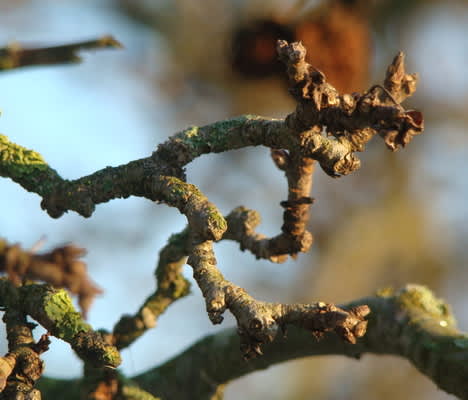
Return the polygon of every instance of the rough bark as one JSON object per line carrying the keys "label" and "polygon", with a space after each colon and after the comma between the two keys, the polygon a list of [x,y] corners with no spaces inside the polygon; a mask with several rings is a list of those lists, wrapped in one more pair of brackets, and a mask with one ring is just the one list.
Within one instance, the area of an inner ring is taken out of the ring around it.
{"label": "rough bark", "polygon": [[[56,271],[77,262],[75,252],[62,264],[55,259],[19,251],[5,242],[0,242],[0,266],[13,280],[0,279],[0,306],[7,308],[7,326],[18,327],[29,338],[31,326],[24,325],[26,315],[31,316],[52,334],[68,342],[85,362],[84,379],[80,381],[64,381],[43,378],[41,386],[47,394],[69,392],[70,387],[80,387],[83,397],[95,399],[154,399],[156,395],[164,399],[220,399],[226,384],[239,376],[293,358],[322,354],[340,354],[357,358],[365,353],[396,354],[406,358],[442,388],[463,398],[468,398],[466,362],[467,337],[456,330],[454,320],[446,306],[423,287],[409,286],[395,293],[383,293],[340,307],[320,302],[309,304],[279,304],[258,301],[243,289],[225,279],[218,268],[212,247],[213,241],[234,240],[257,257],[279,262],[308,250],[313,237],[306,229],[311,203],[312,174],[316,163],[331,177],[350,174],[361,166],[357,155],[374,136],[381,136],[390,150],[404,147],[424,128],[421,112],[404,109],[401,103],[416,90],[417,76],[405,73],[403,54],[398,54],[388,69],[383,85],[375,85],[362,94],[341,94],[328,83],[324,74],[306,62],[304,46],[279,40],[277,49],[281,61],[286,64],[291,93],[297,102],[297,108],[283,120],[247,115],[198,127],[192,126],[172,136],[148,157],[115,167],[109,167],[75,180],[65,180],[37,153],[14,143],[0,134],[0,176],[7,177],[42,198],[41,207],[56,219],[69,210],[90,218],[96,205],[117,198],[138,196],[176,208],[187,217],[188,228],[171,238],[161,253],[156,273],[157,287],[134,315],[123,316],[111,332],[95,332],[73,308],[66,292],[47,285],[31,284],[24,280],[31,277],[70,289],[65,283],[55,281],[38,266],[49,265]],[[284,209],[281,233],[269,239],[255,231],[261,217],[254,211],[240,206],[225,217],[196,186],[186,182],[184,166],[202,155],[259,145],[270,147],[274,166],[284,171],[288,184],[287,199],[280,204]],[[114,369],[121,362],[118,350],[128,346],[156,324],[157,318],[175,301],[188,293],[188,283],[180,272],[186,256],[205,301],[208,315],[213,323],[220,323],[227,309],[235,316],[238,328],[207,337],[170,361],[129,381]],[[116,46],[117,42],[107,39],[33,50],[7,48],[0,51],[7,67],[14,68],[33,64],[75,61],[75,51],[85,48]],[[11,350],[0,361],[0,383],[12,390],[22,390],[17,378],[16,336],[11,334]],[[39,358],[35,356],[36,374],[28,382],[30,392],[41,371]],[[42,347],[27,340],[29,352],[40,351]]]}

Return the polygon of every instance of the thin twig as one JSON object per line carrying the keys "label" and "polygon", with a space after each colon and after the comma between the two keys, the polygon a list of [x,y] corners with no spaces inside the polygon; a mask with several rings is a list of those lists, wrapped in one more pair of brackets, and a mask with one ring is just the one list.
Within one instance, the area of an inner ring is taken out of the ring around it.
{"label": "thin twig", "polygon": [[122,44],[111,36],[104,36],[98,39],[51,47],[33,48],[24,48],[19,43],[15,43],[0,49],[0,70],[8,70],[27,66],[48,65],[76,63],[81,62],[82,58],[77,53],[83,50],[95,50],[105,48],[123,48]]}

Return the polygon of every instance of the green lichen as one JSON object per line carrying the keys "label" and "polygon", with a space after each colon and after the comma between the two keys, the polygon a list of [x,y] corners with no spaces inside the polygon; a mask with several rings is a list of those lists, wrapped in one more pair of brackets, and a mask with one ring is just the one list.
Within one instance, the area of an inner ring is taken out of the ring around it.
{"label": "green lichen", "polygon": [[25,148],[10,141],[6,135],[0,135],[0,174],[4,169],[8,175],[19,176],[32,173],[38,170],[43,171],[50,169],[48,165],[40,154],[32,150]]}
{"label": "green lichen", "polygon": [[53,325],[52,329],[48,327],[56,337],[58,337],[68,342],[70,342],[78,332],[88,332],[91,328],[82,318],[81,314],[75,311],[73,304],[67,292],[61,289],[50,292],[45,296],[43,304],[43,310],[49,321],[51,321]]}
{"label": "green lichen", "polygon": [[[184,297],[190,294],[190,289],[191,285],[190,282],[181,275],[174,279],[171,283],[172,294],[171,299],[176,300]],[[186,260],[185,258],[181,261],[180,265],[182,266],[185,264]]]}
{"label": "green lichen", "polygon": [[102,361],[101,365],[109,367],[114,368],[118,367],[121,363],[122,361],[121,356],[117,348],[113,346],[109,345],[105,347],[105,351],[102,355]]}
{"label": "green lichen", "polygon": [[333,153],[335,149],[336,140],[325,137],[320,136],[321,142],[320,141],[321,147],[320,149],[322,153]]}
{"label": "green lichen", "polygon": [[87,332],[82,331],[77,333],[72,342],[71,345],[76,354],[84,361],[87,367],[96,368],[106,367],[115,368],[121,363],[121,359],[120,354],[116,347],[106,342],[101,332],[91,330]]}
{"label": "green lichen", "polygon": [[[456,321],[447,304],[441,300],[436,298],[428,288],[418,285],[407,285],[405,288],[395,293],[394,300],[397,306],[407,317],[406,326],[412,334],[412,339],[414,343],[429,349],[437,348],[454,347],[452,341],[454,336],[458,336],[459,332],[456,326]],[[440,338],[434,342],[435,336]],[[428,332],[432,333],[429,335],[425,334]]]}
{"label": "green lichen", "polygon": [[[210,143],[212,146],[214,152],[226,151],[231,149],[238,148],[242,141],[238,133],[238,129],[243,125],[249,120],[254,119],[254,116],[245,115],[247,116],[241,116],[218,122],[210,126]],[[235,141],[239,141],[239,145],[235,145]],[[235,132],[235,136],[232,135],[231,131]]]}
{"label": "green lichen", "polygon": [[0,135],[0,176],[7,177],[18,183],[27,190],[38,194],[41,196],[48,196],[53,193],[57,186],[63,182],[62,178],[51,168],[48,165],[39,153],[25,148],[9,141],[5,135]]}
{"label": "green lichen", "polygon": [[190,150],[189,151],[192,157],[196,157],[196,156],[205,152],[209,150],[209,146],[207,142],[207,138],[203,135],[203,131],[199,127],[195,126],[191,126],[176,135],[174,139],[179,140],[185,144]]}
{"label": "green lichen", "polygon": [[146,304],[154,313],[158,315],[164,311],[167,305],[165,298],[177,299],[186,296],[190,291],[190,284],[181,273],[182,266],[185,264],[187,255],[187,248],[189,244],[189,231],[187,227],[181,233],[171,235],[167,244],[160,253],[160,260],[157,268],[155,272],[158,283],[158,291],[148,300]]}
{"label": "green lichen", "polygon": [[0,59],[0,70],[6,70],[14,68],[14,64],[11,60],[7,59]]}
{"label": "green lichen", "polygon": [[227,229],[227,223],[224,217],[214,205],[210,205],[209,207],[208,205],[208,224],[215,229],[218,230],[222,231],[224,233]]}
{"label": "green lichen", "polygon": [[111,192],[115,186],[115,182],[112,176],[107,176],[104,180],[102,185],[102,189],[106,192]]}
{"label": "green lichen", "polygon": [[179,200],[186,197],[190,195],[196,196],[198,197],[203,195],[199,189],[195,185],[187,183],[175,177],[168,176],[163,179],[170,188],[170,194],[178,198]]}
{"label": "green lichen", "polygon": [[447,304],[441,300],[436,298],[432,292],[427,287],[419,285],[408,285],[403,289],[396,293],[396,301],[405,309],[418,309],[430,314],[435,318],[448,319],[452,319],[453,317]]}
{"label": "green lichen", "polygon": [[196,126],[192,126],[183,131],[183,134],[186,136],[184,137],[191,138],[196,137],[198,136],[199,128]]}
{"label": "green lichen", "polygon": [[[251,116],[242,116],[218,122],[202,127],[192,126],[177,134],[174,138],[184,143],[189,149],[192,158],[193,158],[205,153],[212,152],[216,153],[238,148],[242,142],[238,133],[238,129],[247,121],[254,118]],[[235,136],[231,133],[236,132]],[[235,142],[239,142],[238,146]]]}

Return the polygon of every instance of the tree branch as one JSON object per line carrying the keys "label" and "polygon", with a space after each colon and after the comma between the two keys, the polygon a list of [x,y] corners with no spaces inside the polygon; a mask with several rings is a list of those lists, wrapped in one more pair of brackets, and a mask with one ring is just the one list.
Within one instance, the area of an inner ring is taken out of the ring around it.
{"label": "tree branch", "polygon": [[[339,95],[331,85],[327,83],[323,74],[304,62],[305,50],[297,44],[288,45],[280,41],[279,50],[281,56],[287,64],[294,84],[291,90],[299,102],[297,109],[284,120],[267,119],[249,115],[218,122],[202,127],[190,127],[176,134],[159,146],[152,156],[117,167],[108,167],[88,176],[72,181],[62,179],[43,159],[41,155],[10,142],[7,137],[0,135],[0,176],[9,177],[27,190],[39,194],[43,199],[41,206],[53,217],[59,217],[70,209],[88,218],[93,213],[95,205],[113,199],[133,195],[161,201],[165,200],[163,180],[169,177],[185,180],[183,167],[199,156],[210,153],[217,153],[245,147],[262,145],[274,149],[286,149],[296,157],[317,160],[325,172],[332,176],[346,175],[359,168],[360,163],[354,152],[364,150],[364,144],[377,134],[383,136],[388,146],[394,150],[407,144],[414,135],[422,132],[423,122],[421,113],[412,110],[406,111],[394,98],[403,99],[413,93],[416,83],[415,77],[410,85],[400,83],[409,81],[408,75],[404,73],[402,55],[397,56],[387,74],[386,83],[389,89],[375,86],[362,95]],[[324,128],[336,139],[321,135]],[[297,76],[296,69],[309,71]],[[176,196],[182,193],[172,193]]]}
{"label": "tree branch", "polygon": [[190,283],[182,276],[182,268],[185,263],[189,250],[188,231],[186,229],[180,233],[171,236],[167,244],[160,252],[158,265],[155,273],[157,280],[157,289],[152,295],[148,297],[135,315],[123,315],[114,327],[112,341],[117,348],[120,349],[127,347],[140,337],[146,331],[156,326],[157,318],[175,301],[189,294]]}
{"label": "tree branch", "polygon": [[0,71],[29,66],[77,63],[83,61],[77,53],[82,50],[93,50],[105,48],[123,48],[122,44],[111,36],[104,36],[98,39],[51,47],[37,48],[27,49],[16,43],[0,49]]}
{"label": "tree branch", "polygon": [[309,218],[309,209],[314,200],[310,196],[312,184],[312,176],[314,169],[314,160],[303,157],[299,154],[291,153],[285,150],[271,150],[271,155],[277,167],[285,172],[288,184],[288,200],[279,203],[284,207],[282,233],[270,239],[256,233],[254,229],[261,222],[258,214],[242,207],[235,209],[227,218],[229,228],[223,238],[239,241],[242,250],[248,249],[258,258],[264,258],[274,262],[284,262],[289,254],[294,258],[298,252],[307,252],[312,244],[312,234],[305,229]]}
{"label": "tree branch", "polygon": [[0,306],[10,310],[19,311],[29,315],[43,326],[51,334],[67,342],[84,361],[96,366],[106,366],[114,368],[121,364],[120,355],[116,348],[106,343],[101,334],[92,330],[90,325],[83,320],[81,314],[75,311],[70,298],[64,290],[57,290],[48,285],[29,284],[16,288],[11,282],[4,278],[0,278]]}
{"label": "tree branch", "polygon": [[265,345],[265,356],[247,361],[242,360],[238,351],[240,340],[235,329],[228,329],[204,338],[168,362],[133,378],[142,388],[164,399],[210,399],[219,385],[223,385],[239,377],[284,361],[315,355],[343,355],[358,359],[366,353],[397,355],[408,360],[431,379],[440,388],[461,398],[467,398],[468,394],[468,336],[458,331],[453,317],[445,303],[438,299],[425,287],[412,285],[395,292],[389,291],[340,306],[347,309],[361,305],[369,305],[372,311],[368,319],[368,329],[366,335],[354,345],[345,343],[334,334],[327,334],[320,340],[315,339],[305,330],[292,327],[288,330],[287,336],[277,335],[273,342]]}
{"label": "tree branch", "polygon": [[280,330],[284,332],[287,325],[295,325],[311,332],[317,336],[322,336],[325,332],[334,331],[345,341],[353,343],[365,334],[367,324],[363,319],[370,311],[366,305],[346,311],[331,304],[319,303],[310,305],[297,304],[291,305],[258,301],[253,298],[242,288],[226,280],[216,266],[216,261],[212,247],[212,242],[205,241],[201,243],[194,244],[187,262],[193,269],[194,278],[197,282],[205,299],[208,315],[213,324],[220,324],[223,320],[223,314],[227,308],[235,317],[237,321],[238,333],[241,338],[241,350],[245,359],[249,359],[262,354],[261,346],[274,340]]}
{"label": "tree branch", "polygon": [[[40,377],[44,369],[44,364],[40,358],[40,354],[47,350],[50,343],[47,335],[43,335],[37,344],[33,339],[32,331],[37,324],[27,322],[25,313],[15,308],[10,308],[5,311],[3,318],[7,328],[8,352],[5,356],[1,358],[0,379],[0,391],[5,398],[23,398],[23,396],[32,400],[41,400],[40,392],[34,388],[35,383]],[[16,300],[10,299],[12,305],[19,297],[12,296]]]}
{"label": "tree branch", "polygon": [[[212,240],[233,239],[256,255],[278,262],[309,249],[313,238],[306,228],[310,203],[313,166],[316,160],[326,173],[334,177],[348,174],[359,168],[360,162],[355,153],[364,150],[365,144],[375,135],[381,135],[390,149],[395,150],[408,144],[412,137],[423,130],[422,113],[405,109],[399,104],[415,91],[416,77],[405,73],[402,54],[398,55],[389,68],[383,85],[375,85],[363,94],[341,95],[326,80],[325,75],[305,62],[305,50],[301,44],[278,41],[278,52],[281,60],[286,64],[291,84],[290,91],[298,103],[296,109],[283,120],[269,119],[249,115],[218,122],[202,127],[190,127],[174,135],[160,145],[151,156],[116,167],[108,167],[77,180],[65,180],[43,160],[39,154],[12,143],[7,137],[0,135],[0,175],[9,178],[42,197],[41,206],[55,219],[70,209],[86,217],[91,216],[96,205],[118,197],[139,196],[175,207],[188,218],[188,228],[162,251],[158,271],[158,288],[134,316],[125,316],[116,326],[113,334],[99,334],[93,331],[73,309],[67,296],[46,286],[27,285],[17,289],[5,281],[0,281],[0,303],[4,302],[11,307],[2,291],[15,290],[22,299],[22,310],[33,317],[54,334],[69,342],[78,354],[87,361],[86,377],[98,383],[90,388],[89,394],[97,398],[98,393],[117,393],[120,380],[114,372],[95,369],[90,364],[115,367],[120,361],[117,350],[111,343],[123,348],[138,338],[173,301],[185,294],[186,286],[180,275],[181,260],[187,254],[196,280],[205,298],[208,314],[213,323],[221,323],[224,310],[229,309],[237,320],[240,343],[244,357],[249,359],[261,353],[260,346],[264,345],[275,354],[277,343],[289,343],[277,334],[288,325],[295,325],[320,337],[332,330],[345,342],[353,343],[365,334],[367,323],[364,319],[369,312],[367,304],[376,304],[378,317],[384,319],[391,300],[381,297],[344,308],[325,303],[288,305],[257,301],[241,288],[224,279],[217,267],[212,247]],[[270,239],[254,233],[258,215],[244,208],[235,209],[226,219],[197,187],[186,182],[185,166],[199,156],[259,145],[270,147],[275,165],[285,172],[288,183],[288,199],[280,204],[284,207],[282,233]],[[178,358],[139,378],[143,384],[171,398],[209,398],[220,395],[224,383],[255,368],[283,360],[269,356],[264,361],[240,364],[230,355],[231,348],[221,348],[236,341],[236,357],[239,340],[231,338],[218,346],[213,340],[208,355],[204,346],[196,345]],[[320,343],[330,342],[334,347],[310,351],[329,351],[355,355],[367,351],[377,351],[371,337],[351,347],[328,337]],[[409,288],[391,297],[399,308],[394,323],[400,323],[401,313],[411,317],[412,303],[407,307],[403,300],[415,291]],[[65,52],[71,58],[77,49],[97,45],[94,41],[69,47],[42,49],[51,54]],[[184,371],[184,389],[177,380],[186,365],[175,364],[193,358],[202,366],[194,372]],[[152,386],[148,381],[177,367],[176,373]],[[190,381],[198,382],[190,390],[190,397],[184,391]],[[227,360],[232,361],[232,365],[215,370]],[[181,283],[182,292],[176,293],[175,281]],[[284,357],[293,358],[299,354],[297,349]],[[203,359],[198,360],[200,350],[204,351]],[[432,328],[427,326],[427,335],[432,335]],[[382,323],[371,314],[371,320]],[[377,338],[391,342],[392,338]],[[413,353],[403,354],[409,358]]]}

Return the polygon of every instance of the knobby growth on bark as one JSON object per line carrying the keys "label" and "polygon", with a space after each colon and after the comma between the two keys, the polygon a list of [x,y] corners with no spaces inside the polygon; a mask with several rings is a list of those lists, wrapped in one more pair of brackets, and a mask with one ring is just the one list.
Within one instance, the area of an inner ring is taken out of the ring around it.
{"label": "knobby growth on bark", "polygon": [[[68,342],[85,364],[83,379],[74,381],[43,378],[38,383],[48,398],[59,398],[66,392],[69,398],[118,399],[191,398],[208,399],[221,398],[224,385],[237,377],[288,359],[319,354],[339,354],[355,357],[365,353],[396,354],[405,357],[443,389],[464,398],[468,396],[466,365],[468,338],[456,330],[454,319],[446,306],[423,287],[409,286],[397,292],[386,292],[342,306],[320,302],[309,304],[283,304],[258,301],[242,288],[225,279],[217,265],[212,243],[226,239],[238,242],[241,250],[247,250],[257,257],[279,263],[310,249],[313,240],[307,226],[311,204],[312,176],[317,162],[325,173],[334,178],[355,172],[361,164],[357,155],[374,136],[380,136],[388,148],[394,151],[405,146],[423,130],[423,117],[419,111],[404,109],[401,103],[416,91],[417,76],[405,73],[403,53],[399,53],[390,65],[382,85],[375,85],[363,93],[341,94],[327,82],[325,75],[305,61],[306,50],[301,44],[278,41],[277,49],[280,60],[285,64],[290,83],[290,91],[298,106],[284,120],[245,115],[199,127],[193,126],[173,135],[148,157],[115,167],[109,167],[75,180],[64,180],[38,153],[14,143],[4,135],[0,135],[0,174],[42,197],[41,206],[52,218],[58,218],[70,210],[89,218],[97,205],[116,198],[138,196],[176,208],[187,217],[188,226],[170,238],[160,253],[156,271],[156,289],[133,315],[123,315],[111,332],[94,330],[83,318],[94,296],[101,291],[88,277],[82,260],[83,250],[73,245],[59,247],[49,253],[37,254],[0,239],[0,268],[7,276],[0,280],[0,301],[8,334],[9,351],[0,359],[0,388],[3,398],[41,398],[36,384],[44,369],[39,355],[48,349],[48,335],[35,342],[31,333],[35,325],[25,319],[30,316],[51,334]],[[257,212],[241,205],[224,217],[197,187],[186,180],[185,166],[201,155],[260,145],[270,147],[273,166],[284,172],[288,187],[286,199],[279,204],[284,210],[281,231],[271,239],[255,230],[261,219]],[[155,327],[159,317],[173,302],[189,294],[189,284],[182,274],[182,267],[186,262],[192,267],[195,280],[205,300],[208,315],[213,324],[220,324],[227,309],[236,317],[237,331],[228,330],[205,338],[168,362],[130,380],[116,371],[120,361],[119,351],[129,346],[149,329]],[[0,49],[0,69],[40,64],[52,64],[77,61],[76,50],[120,46],[113,38],[105,37],[94,41],[39,49],[24,49],[16,45]],[[77,294],[82,313],[75,311],[67,293]],[[453,371],[449,378],[443,371]]]}

